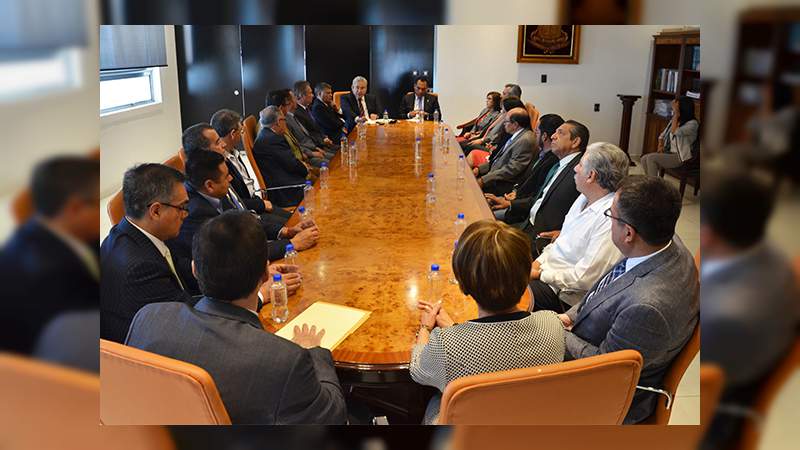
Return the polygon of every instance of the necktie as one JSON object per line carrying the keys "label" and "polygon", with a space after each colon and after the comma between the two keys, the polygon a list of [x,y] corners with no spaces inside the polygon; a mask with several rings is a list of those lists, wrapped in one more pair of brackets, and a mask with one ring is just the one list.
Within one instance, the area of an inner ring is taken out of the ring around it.
{"label": "necktie", "polygon": [[555,163],[551,168],[546,177],[535,198],[537,201],[543,194],[545,189],[548,185],[557,172],[559,167],[559,163]]}
{"label": "necktie", "polygon": [[178,282],[179,285],[182,290],[185,290],[180,278],[177,273],[172,259],[171,256],[169,249],[166,249],[166,252],[164,256],[169,267],[171,271],[175,277]]}
{"label": "necktie", "polygon": [[365,115],[365,108],[363,104],[363,98],[358,101],[359,109],[359,115],[360,117],[364,117]]}
{"label": "necktie", "polygon": [[304,161],[303,155],[300,149],[299,150],[299,145],[292,134],[287,131],[287,132],[284,136],[288,143],[296,159],[300,161]]}
{"label": "necktie", "polygon": [[424,101],[424,97],[417,97],[417,110],[420,111],[424,110],[424,106],[423,101]]}
{"label": "necktie", "polygon": [[244,210],[246,209],[240,201],[237,195],[232,189],[233,188],[229,188],[228,193],[228,198],[231,204],[238,210]]}
{"label": "necktie", "polygon": [[625,258],[614,266],[598,284],[594,290],[586,296],[586,299],[584,303],[584,307],[589,302],[594,295],[601,291],[616,279],[625,273],[627,259]]}

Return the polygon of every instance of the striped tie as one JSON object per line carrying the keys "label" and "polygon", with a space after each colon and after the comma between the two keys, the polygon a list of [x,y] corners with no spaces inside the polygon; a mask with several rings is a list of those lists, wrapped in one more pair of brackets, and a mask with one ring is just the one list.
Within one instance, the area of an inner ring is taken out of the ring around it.
{"label": "striped tie", "polygon": [[584,306],[586,306],[592,297],[603,289],[616,279],[625,273],[627,259],[624,259],[615,266],[612,269],[600,282],[597,286],[592,292],[588,294],[584,303]]}

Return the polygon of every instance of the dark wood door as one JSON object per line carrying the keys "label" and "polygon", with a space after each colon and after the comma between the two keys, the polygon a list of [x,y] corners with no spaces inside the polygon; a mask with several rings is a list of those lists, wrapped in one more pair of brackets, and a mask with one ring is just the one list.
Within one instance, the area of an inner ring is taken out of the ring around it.
{"label": "dark wood door", "polygon": [[239,26],[233,25],[188,25],[175,27],[176,47],[182,128],[184,129],[198,122],[208,122],[212,114],[219,109],[226,108],[239,112],[243,112],[242,85],[242,74],[239,45]]}

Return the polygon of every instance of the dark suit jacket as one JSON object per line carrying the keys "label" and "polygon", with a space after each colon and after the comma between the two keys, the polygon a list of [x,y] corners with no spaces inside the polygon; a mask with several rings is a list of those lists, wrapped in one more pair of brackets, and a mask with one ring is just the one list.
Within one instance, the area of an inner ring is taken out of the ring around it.
{"label": "dark suit jacket", "polygon": [[260,214],[265,212],[265,206],[262,200],[255,196],[251,196],[244,180],[242,176],[234,164],[229,161],[226,156],[225,162],[232,177],[231,186],[242,201],[246,208]]}
{"label": "dark suit jacket", "polygon": [[325,104],[320,100],[315,98],[311,106],[311,113],[316,122],[328,137],[335,143],[340,140],[343,134],[342,129],[345,125],[342,115],[338,113],[335,109]]}
{"label": "dark suit jacket", "polygon": [[65,311],[95,309],[99,306],[99,281],[93,277],[82,261],[65,243],[36,220],[31,219],[16,230],[6,243],[0,254],[0,350],[8,350],[21,353],[30,353],[42,329],[53,317]]}
{"label": "dark suit jacket", "polygon": [[[354,94],[351,92],[340,98],[342,113],[345,119],[346,127],[348,133],[355,128],[355,120],[359,115],[359,109],[358,102]],[[370,94],[365,94],[365,100],[369,114],[375,114],[381,117],[383,110],[376,96]]]}
{"label": "dark suit jacket", "polygon": [[[529,197],[537,193],[542,186],[548,172],[559,160],[551,151],[547,151],[543,156],[532,163],[526,171],[522,179],[524,180],[517,189],[517,197],[522,198]],[[516,198],[512,204],[518,200]]]}
{"label": "dark suit jacket", "polygon": [[[535,217],[532,230],[528,230],[532,237],[541,232],[561,229],[565,216],[579,194],[576,188],[574,180],[574,167],[579,163],[583,153],[579,152],[563,169],[554,180],[552,185],[544,196],[542,203]],[[506,222],[513,223],[519,219],[527,221],[532,207],[536,200],[533,196],[538,193],[538,190],[529,197],[523,199],[517,198],[507,212]]]}
{"label": "dark suit jacket", "polygon": [[[442,111],[439,105],[437,96],[426,93],[424,97],[424,101],[423,108],[426,113],[425,120],[433,120],[433,115],[434,111],[438,110],[441,118],[442,116]],[[416,95],[412,92],[404,96],[401,102],[401,106],[400,111],[403,119],[408,118],[408,113],[416,109]]]}
{"label": "dark suit jacket", "polygon": [[126,341],[127,345],[200,366],[212,376],[233,424],[344,424],[346,420],[345,400],[334,367],[330,351],[321,348],[305,349],[292,342],[264,331],[258,318],[251,312],[238,306],[204,297],[194,307],[172,303],[154,304],[143,308],[135,317]]}
{"label": "dark suit jacket", "polygon": [[[101,301],[101,338],[123,343],[133,316],[143,305],[159,302],[192,302],[191,295],[182,289],[164,258],[155,246],[147,237],[125,218],[113,227],[101,246],[101,278],[100,285]],[[178,270],[185,287],[187,282]],[[174,254],[173,261],[177,265]]]}
{"label": "dark suit jacket", "polygon": [[490,192],[498,196],[507,191],[519,181],[533,159],[537,156],[535,139],[532,131],[526,129],[520,132],[514,140],[506,143],[493,152],[489,162],[479,166],[479,174],[484,184],[483,188],[485,192]]}
{"label": "dark suit jacket", "polygon": [[318,147],[325,148],[330,147],[324,143],[324,139],[326,136],[323,130],[318,125],[312,116],[309,110],[299,105],[294,112],[295,117],[301,125],[306,128],[314,142]]}
{"label": "dark suit jacket", "polygon": [[[577,359],[627,349],[639,350],[643,358],[643,366],[638,385],[654,387],[659,387],[667,368],[689,339],[698,320],[699,302],[698,276],[692,255],[675,236],[669,247],[641,263],[612,282],[587,300],[588,295],[567,312],[573,323],[572,331],[566,333],[566,356]],[[624,423],[637,423],[649,417],[653,412],[657,397],[655,393],[637,390]],[[602,281],[601,277],[589,293]]]}
{"label": "dark suit jacket", "polygon": [[[254,144],[253,151],[259,169],[270,187],[275,187],[301,184],[305,183],[308,172],[306,168],[294,155],[285,138],[275,133],[270,129],[265,127],[259,133]],[[286,189],[270,191],[270,198],[275,205],[282,207],[295,206],[303,200],[303,188],[288,188]]]}
{"label": "dark suit jacket", "polygon": [[[191,260],[192,256],[192,241],[196,233],[205,222],[220,215],[219,211],[190,184],[186,181],[185,185],[189,199],[189,215],[185,218],[177,237],[166,242],[173,254],[181,258]],[[290,241],[276,238],[282,226],[270,221],[260,220],[261,225],[269,240],[268,245],[269,256],[272,261],[283,258],[285,247]],[[221,204],[223,211],[234,208],[233,204],[222,198]]]}

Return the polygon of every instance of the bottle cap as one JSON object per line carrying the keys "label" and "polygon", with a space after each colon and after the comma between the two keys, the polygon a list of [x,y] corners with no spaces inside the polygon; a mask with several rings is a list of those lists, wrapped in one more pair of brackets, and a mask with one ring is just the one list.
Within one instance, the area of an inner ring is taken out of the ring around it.
{"label": "bottle cap", "polygon": [[457,216],[458,219],[464,219],[465,216],[464,213],[458,213]]}
{"label": "bottle cap", "polygon": [[312,181],[308,180],[305,183],[307,186],[312,185]]}
{"label": "bottle cap", "polygon": [[294,250],[294,248],[293,244],[287,244],[285,250],[287,253]]}
{"label": "bottle cap", "polygon": [[[328,167],[328,163],[326,162],[322,162],[321,165],[321,167]],[[310,181],[307,181],[306,184],[310,184]]]}
{"label": "bottle cap", "polygon": [[461,155],[459,155],[459,159],[464,159],[465,158],[463,154]]}
{"label": "bottle cap", "polygon": [[457,238],[454,242],[454,247],[457,247],[458,245],[459,240]]}
{"label": "bottle cap", "polygon": [[428,174],[428,178],[434,178],[434,173],[432,172]]}
{"label": "bottle cap", "polygon": [[303,214],[306,210],[304,206],[300,206],[298,209],[299,213]]}
{"label": "bottle cap", "polygon": [[438,272],[439,270],[439,265],[437,264],[432,264],[431,267],[431,271],[435,271]]}
{"label": "bottle cap", "polygon": [[276,282],[277,282],[281,281],[282,277],[281,274],[274,274],[273,277],[273,281]]}

